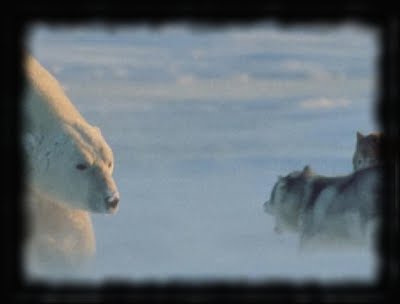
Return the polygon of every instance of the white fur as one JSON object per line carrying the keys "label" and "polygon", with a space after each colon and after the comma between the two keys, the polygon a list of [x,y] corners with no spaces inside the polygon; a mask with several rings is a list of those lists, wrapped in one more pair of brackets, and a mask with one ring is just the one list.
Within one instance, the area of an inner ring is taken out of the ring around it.
{"label": "white fur", "polygon": [[27,169],[27,188],[25,201],[27,205],[28,235],[26,243],[26,259],[28,272],[49,274],[59,267],[70,270],[95,252],[95,239],[89,212],[111,213],[117,210],[108,203],[112,199],[119,200],[118,190],[112,176],[114,163],[112,151],[101,134],[99,129],[89,124],[81,115],[64,93],[61,86],[54,77],[33,58],[29,56],[25,60],[26,89],[23,104],[24,121],[22,139]]}

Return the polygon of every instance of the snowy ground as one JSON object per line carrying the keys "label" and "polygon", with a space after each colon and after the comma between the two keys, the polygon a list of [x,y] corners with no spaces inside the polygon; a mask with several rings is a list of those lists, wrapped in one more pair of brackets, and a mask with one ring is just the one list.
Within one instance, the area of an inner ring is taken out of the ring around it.
{"label": "snowy ground", "polygon": [[379,129],[374,119],[375,69],[377,50],[375,32],[349,24],[337,27],[284,28],[271,24],[204,30],[177,24],[153,30],[142,26],[110,29],[99,26],[68,28],[35,27],[27,37],[27,46],[35,57],[60,80],[68,95],[87,120],[100,128],[115,154],[115,178],[122,196],[119,212],[114,216],[94,215],[93,219],[97,240],[97,257],[84,279],[95,282],[107,278],[119,278],[139,281],[181,279],[271,280],[278,279],[300,282],[309,279],[324,281],[351,279],[369,281],[374,279],[377,262],[375,253],[365,249],[345,251],[298,254],[296,235],[277,235],[272,231],[274,218],[263,212],[262,204],[268,197],[278,175],[301,169],[308,164],[318,173],[328,175],[346,174],[350,172],[357,130],[366,133]]}

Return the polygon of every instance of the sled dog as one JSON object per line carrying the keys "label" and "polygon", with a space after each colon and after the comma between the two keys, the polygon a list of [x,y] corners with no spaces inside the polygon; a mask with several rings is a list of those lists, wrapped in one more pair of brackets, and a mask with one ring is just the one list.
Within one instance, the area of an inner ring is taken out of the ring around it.
{"label": "sled dog", "polygon": [[358,132],[357,133],[356,147],[352,158],[353,166],[354,171],[374,165],[379,164],[381,155],[380,151],[380,147],[382,139],[382,133],[371,133],[367,135],[363,135],[362,133]]}
{"label": "sled dog", "polygon": [[279,177],[272,190],[269,200],[263,204],[265,211],[275,217],[275,232],[289,231],[298,232],[300,236],[300,247],[315,240],[318,244],[325,243],[336,243],[345,241],[347,243],[357,243],[369,241],[370,235],[374,232],[379,218],[377,204],[381,199],[382,195],[381,186],[381,166],[373,166],[358,170],[346,176],[330,177],[318,175],[311,170],[310,166],[305,166],[302,171],[295,171],[284,177]]}

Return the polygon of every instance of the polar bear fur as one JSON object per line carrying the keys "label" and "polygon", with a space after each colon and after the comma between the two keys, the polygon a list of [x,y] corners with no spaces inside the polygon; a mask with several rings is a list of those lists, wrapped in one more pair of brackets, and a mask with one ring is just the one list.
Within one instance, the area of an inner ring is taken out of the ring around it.
{"label": "polar bear fur", "polygon": [[34,275],[50,275],[56,273],[72,273],[81,267],[82,262],[93,256],[95,252],[95,240],[90,213],[115,213],[119,199],[117,187],[112,177],[114,163],[113,154],[98,128],[91,125],[84,119],[65,94],[61,86],[55,78],[31,56],[26,56],[24,64],[26,82],[22,109],[23,119],[22,142],[26,171],[26,193],[25,197],[27,225],[27,239],[25,245],[25,260],[27,273]]}

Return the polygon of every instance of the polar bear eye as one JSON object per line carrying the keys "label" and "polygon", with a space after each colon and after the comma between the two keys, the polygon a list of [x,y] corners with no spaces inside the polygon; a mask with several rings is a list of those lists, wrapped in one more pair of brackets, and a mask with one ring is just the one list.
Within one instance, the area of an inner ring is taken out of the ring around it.
{"label": "polar bear eye", "polygon": [[84,170],[87,169],[88,166],[86,164],[80,163],[81,164],[77,164],[76,167],[76,168],[80,170]]}

